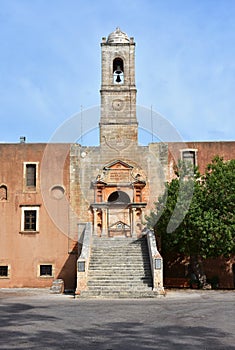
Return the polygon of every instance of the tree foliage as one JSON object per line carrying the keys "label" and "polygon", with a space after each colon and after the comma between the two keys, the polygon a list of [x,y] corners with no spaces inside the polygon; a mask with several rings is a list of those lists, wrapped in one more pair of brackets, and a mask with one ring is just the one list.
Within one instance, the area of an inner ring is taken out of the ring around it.
{"label": "tree foliage", "polygon": [[[154,229],[157,235],[161,240],[161,247],[162,253],[171,251],[175,252],[182,253],[195,259],[205,259],[210,257],[227,256],[235,253],[235,160],[225,161],[217,155],[207,167],[204,175],[201,175],[196,168],[193,176],[188,175],[187,165],[180,163],[176,172],[176,178],[166,184],[164,193],[157,201],[155,209],[147,218],[147,222],[150,227]],[[169,222],[173,220],[177,220],[179,217],[183,219],[172,226],[176,227],[173,232],[169,232]],[[193,195],[189,195],[192,190],[193,187]],[[172,215],[178,211],[178,215]]]}

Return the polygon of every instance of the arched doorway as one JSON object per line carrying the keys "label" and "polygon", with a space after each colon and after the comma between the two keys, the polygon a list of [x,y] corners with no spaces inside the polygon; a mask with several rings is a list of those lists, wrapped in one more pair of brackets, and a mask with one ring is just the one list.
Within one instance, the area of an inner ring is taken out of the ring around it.
{"label": "arched doorway", "polygon": [[114,192],[110,194],[108,198],[108,202],[114,204],[127,205],[131,202],[128,194],[122,191],[114,191]]}
{"label": "arched doorway", "polygon": [[118,190],[111,193],[108,198],[107,203],[108,201],[108,234],[110,237],[119,236],[131,236],[131,226],[130,209],[129,205],[131,202],[129,195],[123,191]]}

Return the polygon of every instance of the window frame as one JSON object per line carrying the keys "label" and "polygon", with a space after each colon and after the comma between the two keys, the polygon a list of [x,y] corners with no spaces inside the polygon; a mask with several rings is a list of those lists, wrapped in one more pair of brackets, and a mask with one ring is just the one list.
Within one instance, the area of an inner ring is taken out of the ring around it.
{"label": "window frame", "polygon": [[180,150],[181,154],[181,161],[184,162],[185,162],[184,153],[189,152],[193,152],[194,154],[194,164],[192,165],[197,166],[198,164],[198,158],[197,156],[198,150],[193,148],[187,148]]}
{"label": "window frame", "polygon": [[[33,206],[29,205],[27,206],[21,206],[21,223],[20,232],[23,233],[38,233],[39,231],[39,213],[40,205]],[[25,212],[28,211],[36,211],[36,229],[34,230],[26,230],[25,227]]]}
{"label": "window frame", "polygon": [[[46,279],[50,278],[54,278],[55,272],[55,268],[53,263],[39,263],[37,267],[37,277],[40,278],[46,278]],[[51,266],[51,275],[42,275],[41,272],[41,267],[43,266]]]}
{"label": "window frame", "polygon": [[[39,162],[24,162],[23,165],[23,182],[24,180],[23,188],[24,192],[37,192],[38,188],[38,174]],[[36,173],[35,175],[36,177],[35,182],[35,186],[28,186],[27,183],[27,166],[29,166],[30,165],[34,165],[36,169]]]}
{"label": "window frame", "polygon": [[2,275],[4,276],[0,275],[0,279],[9,279],[10,277],[11,266],[8,264],[4,263],[0,263],[0,268],[3,267],[7,267],[7,275]]}

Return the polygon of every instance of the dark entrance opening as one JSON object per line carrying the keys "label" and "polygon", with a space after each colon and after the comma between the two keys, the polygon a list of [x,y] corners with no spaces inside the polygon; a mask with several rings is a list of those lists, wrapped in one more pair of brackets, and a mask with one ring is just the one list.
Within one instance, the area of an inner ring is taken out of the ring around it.
{"label": "dark entrance opening", "polygon": [[111,193],[109,197],[108,198],[108,202],[114,204],[129,204],[130,202],[130,198],[127,193],[126,193],[122,191],[116,191],[112,193]]}

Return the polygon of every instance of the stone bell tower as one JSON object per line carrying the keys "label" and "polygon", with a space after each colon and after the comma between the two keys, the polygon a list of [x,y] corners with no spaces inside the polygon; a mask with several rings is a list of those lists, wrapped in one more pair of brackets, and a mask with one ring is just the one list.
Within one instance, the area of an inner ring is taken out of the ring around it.
{"label": "stone bell tower", "polygon": [[101,44],[102,58],[102,65],[101,100],[100,136],[100,145],[111,145],[125,142],[137,143],[138,139],[138,125],[136,117],[136,97],[135,74],[135,47],[134,38],[130,38],[118,28],[109,35],[107,39],[104,37]]}

